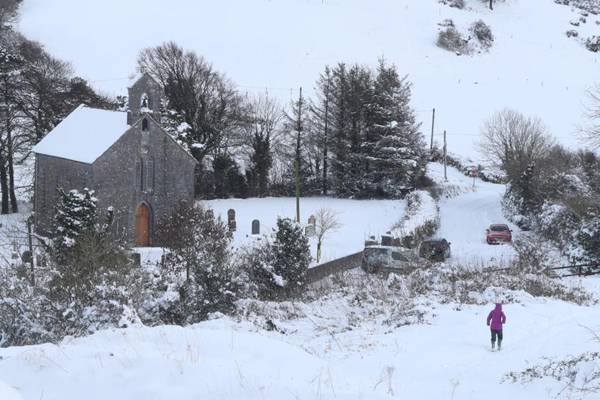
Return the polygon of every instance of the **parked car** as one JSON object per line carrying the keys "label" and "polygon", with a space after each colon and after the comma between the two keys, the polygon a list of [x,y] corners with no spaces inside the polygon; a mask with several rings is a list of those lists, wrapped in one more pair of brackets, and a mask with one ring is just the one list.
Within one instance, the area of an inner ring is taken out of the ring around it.
{"label": "parked car", "polygon": [[382,269],[396,269],[400,270],[409,268],[417,263],[419,259],[414,250],[396,246],[368,245],[364,249],[362,259],[362,267],[368,272],[376,272]]}
{"label": "parked car", "polygon": [[505,224],[491,224],[486,231],[486,242],[489,244],[497,244],[507,242],[512,242],[512,232],[509,227]]}
{"label": "parked car", "polygon": [[418,253],[419,257],[421,257],[431,261],[443,261],[451,256],[451,243],[446,240],[447,239],[439,238],[437,239],[431,239],[423,241],[420,245]]}

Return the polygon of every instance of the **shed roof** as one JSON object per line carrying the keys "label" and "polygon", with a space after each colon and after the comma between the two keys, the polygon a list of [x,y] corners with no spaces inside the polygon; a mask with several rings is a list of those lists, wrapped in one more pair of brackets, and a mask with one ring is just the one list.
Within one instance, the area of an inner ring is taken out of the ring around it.
{"label": "shed roof", "polygon": [[125,112],[104,110],[92,108],[82,104],[73,111],[38,143],[33,149],[35,153],[47,155],[76,161],[91,164],[115,143],[129,128]]}

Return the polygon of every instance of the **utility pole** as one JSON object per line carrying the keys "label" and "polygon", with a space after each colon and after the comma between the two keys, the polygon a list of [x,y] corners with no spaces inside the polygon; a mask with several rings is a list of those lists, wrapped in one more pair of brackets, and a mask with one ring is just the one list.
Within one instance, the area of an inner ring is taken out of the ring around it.
{"label": "utility pole", "polygon": [[489,4],[490,10],[493,10],[493,0],[490,0]]}
{"label": "utility pole", "polygon": [[432,115],[431,134],[430,150],[432,150],[433,149],[434,137],[435,116],[435,108],[433,108]]}
{"label": "utility pole", "polygon": [[446,130],[444,130],[444,138],[443,153],[444,173],[444,179],[447,183],[447,137]]}
{"label": "utility pole", "polygon": [[296,196],[296,222],[300,224],[300,160],[301,156],[300,147],[301,142],[302,122],[302,87],[300,87],[299,92],[298,108],[297,123],[297,138],[296,149],[295,172]]}

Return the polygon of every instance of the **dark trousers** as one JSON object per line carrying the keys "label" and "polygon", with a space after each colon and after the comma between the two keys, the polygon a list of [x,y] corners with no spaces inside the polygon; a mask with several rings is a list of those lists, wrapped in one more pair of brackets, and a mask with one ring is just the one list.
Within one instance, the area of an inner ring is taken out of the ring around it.
{"label": "dark trousers", "polygon": [[491,329],[491,340],[493,343],[496,342],[496,338],[498,339],[498,343],[501,343],[503,338],[503,334],[502,330],[497,330]]}

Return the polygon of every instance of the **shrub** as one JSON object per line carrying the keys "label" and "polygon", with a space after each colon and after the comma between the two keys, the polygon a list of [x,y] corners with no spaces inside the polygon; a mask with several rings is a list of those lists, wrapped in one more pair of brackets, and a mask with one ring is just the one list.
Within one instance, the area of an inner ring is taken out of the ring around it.
{"label": "shrub", "polygon": [[600,36],[592,36],[588,38],[587,38],[585,42],[585,45],[587,49],[593,52],[600,52]]}
{"label": "shrub", "polygon": [[[213,210],[181,202],[172,215],[162,220],[157,230],[159,241],[165,245],[168,250],[164,257],[163,268],[168,269],[159,273],[173,274],[173,278],[169,280],[177,288],[179,305],[171,304],[168,308],[173,311],[178,309],[182,312],[181,321],[187,323],[193,323],[203,320],[212,312],[227,312],[233,309],[233,303],[241,283],[231,260],[231,234],[225,223],[214,216]],[[166,290],[172,289],[172,284],[160,285]]]}
{"label": "shrub", "polygon": [[243,261],[253,287],[253,292],[260,298],[270,300],[280,299],[298,293],[305,286],[306,273],[311,259],[308,239],[299,225],[287,218],[278,218],[277,223],[277,230],[272,237],[265,237],[263,241],[245,252]]}
{"label": "shrub", "polygon": [[448,26],[438,32],[438,37],[437,42],[437,46],[450,51],[456,52],[457,54],[469,52],[468,41],[464,39],[461,33],[453,26]]}
{"label": "shrub", "polygon": [[491,29],[486,23],[481,20],[478,20],[471,25],[470,31],[474,37],[478,40],[482,47],[487,49],[491,47],[493,43],[494,39]]}

